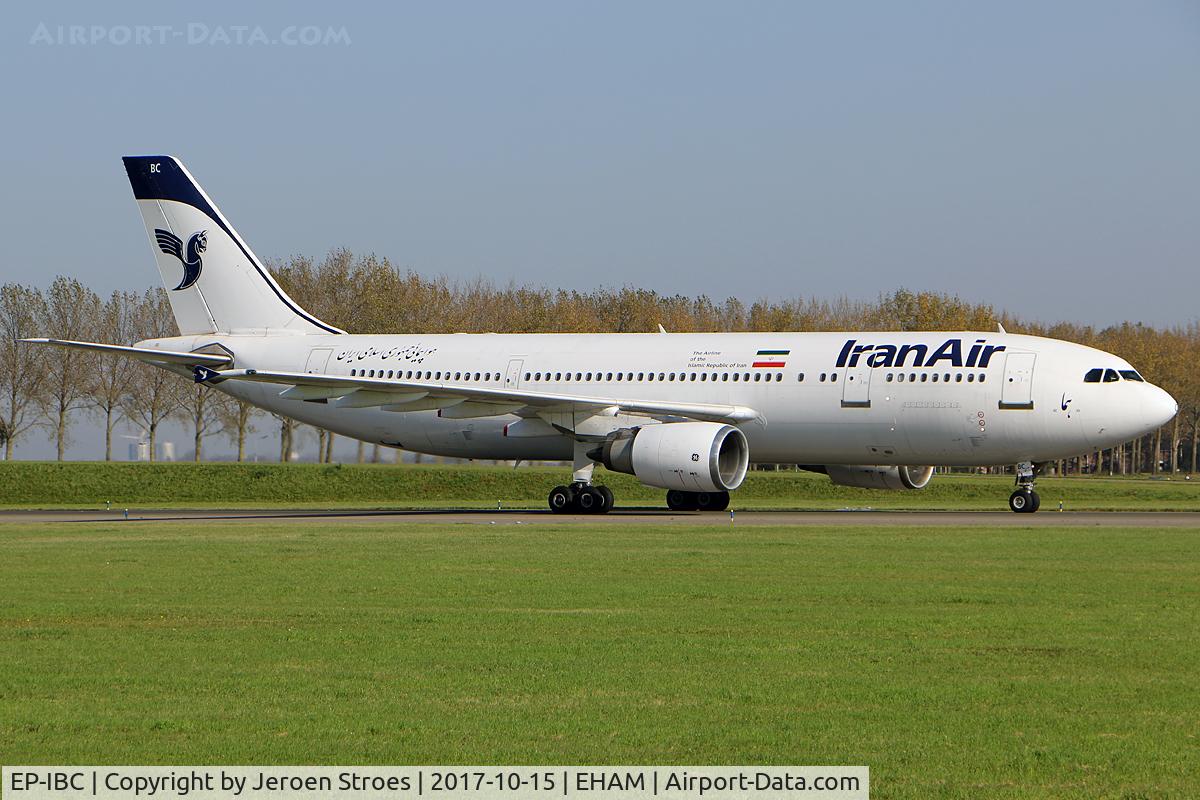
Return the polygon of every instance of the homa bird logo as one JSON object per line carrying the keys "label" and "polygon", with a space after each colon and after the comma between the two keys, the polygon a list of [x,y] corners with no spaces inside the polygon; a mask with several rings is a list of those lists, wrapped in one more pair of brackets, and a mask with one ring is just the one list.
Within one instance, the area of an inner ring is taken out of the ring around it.
{"label": "homa bird logo", "polygon": [[189,288],[194,285],[199,278],[202,270],[202,261],[201,254],[205,252],[207,245],[206,230],[199,231],[191,235],[186,246],[186,254],[183,242],[179,237],[169,231],[155,228],[155,239],[163,252],[179,259],[184,269],[183,276],[179,284],[172,291],[177,291]]}

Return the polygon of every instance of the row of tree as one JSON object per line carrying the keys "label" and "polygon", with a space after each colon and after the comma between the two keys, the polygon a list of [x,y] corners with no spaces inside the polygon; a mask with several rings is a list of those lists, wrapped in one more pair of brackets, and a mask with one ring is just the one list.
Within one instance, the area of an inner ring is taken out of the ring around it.
{"label": "row of tree", "polygon": [[[1063,470],[1126,472],[1194,470],[1200,435],[1200,375],[1192,366],[1200,355],[1200,325],[1160,328],[1130,322],[1101,329],[1065,321],[1049,325],[1025,321],[990,306],[936,293],[899,290],[873,301],[794,299],[746,303],[734,297],[717,302],[705,296],[664,295],[630,287],[585,292],[514,285],[499,287],[483,280],[458,283],[398,269],[386,259],[354,256],[342,249],[318,262],[301,256],[273,264],[272,271],[292,297],[319,317],[352,332],[652,332],[659,323],[671,331],[993,330],[999,321],[1008,331],[1044,335],[1091,345],[1125,357],[1153,382],[1170,391],[1180,402],[1180,415],[1152,435],[1103,453],[1088,453],[1059,466]],[[106,459],[111,459],[114,426],[124,418],[145,432],[153,450],[158,428],[169,419],[186,422],[194,436],[194,458],[202,460],[204,439],[221,432],[236,444],[239,461],[245,457],[247,435],[262,418],[261,412],[183,378],[115,356],[18,344],[17,339],[34,336],[122,343],[176,334],[166,294],[160,287],[138,292],[116,291],[105,300],[73,278],[58,277],[45,289],[11,283],[0,288],[0,434],[8,459],[16,441],[38,427],[54,435],[59,459],[64,458],[73,421],[85,413],[103,422]],[[289,458],[298,428],[278,416],[281,459]],[[321,431],[318,440],[318,460],[332,459],[332,437]]]}

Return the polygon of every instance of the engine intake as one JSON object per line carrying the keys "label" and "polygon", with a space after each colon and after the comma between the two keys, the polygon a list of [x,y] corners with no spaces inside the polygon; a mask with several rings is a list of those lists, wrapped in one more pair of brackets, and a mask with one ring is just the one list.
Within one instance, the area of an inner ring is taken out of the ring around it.
{"label": "engine intake", "polygon": [[914,490],[923,489],[931,480],[934,470],[933,466],[826,465],[824,470],[833,483],[840,485],[891,490]]}
{"label": "engine intake", "polygon": [[611,432],[601,447],[590,452],[589,456],[611,470],[633,475],[646,485],[692,492],[714,492],[735,490],[744,481],[749,461],[749,450],[746,437],[738,428],[725,424],[702,422],[659,423]]}

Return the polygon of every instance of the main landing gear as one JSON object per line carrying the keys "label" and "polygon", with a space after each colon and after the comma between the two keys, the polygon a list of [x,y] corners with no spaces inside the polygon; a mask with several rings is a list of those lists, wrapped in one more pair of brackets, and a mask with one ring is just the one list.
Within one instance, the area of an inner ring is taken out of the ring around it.
{"label": "main landing gear", "polygon": [[606,486],[593,485],[592,480],[595,464],[587,454],[593,445],[577,441],[574,448],[574,458],[572,483],[568,486],[555,486],[548,495],[548,504],[551,511],[557,514],[573,513],[578,514],[605,514],[612,510],[614,503],[614,493]]}
{"label": "main landing gear", "polygon": [[606,486],[593,485],[585,482],[578,481],[566,486],[555,486],[547,497],[550,510],[555,513],[605,514],[612,510],[614,503],[614,493]]}
{"label": "main landing gear", "polygon": [[1028,462],[1022,462],[1017,465],[1016,489],[1009,497],[1009,507],[1013,512],[1022,513],[1035,513],[1040,507],[1040,497],[1034,489],[1036,477],[1042,473],[1045,465]]}
{"label": "main landing gear", "polygon": [[727,509],[730,501],[730,496],[728,492],[692,492],[677,490],[668,490],[666,497],[668,507],[674,511],[722,511]]}

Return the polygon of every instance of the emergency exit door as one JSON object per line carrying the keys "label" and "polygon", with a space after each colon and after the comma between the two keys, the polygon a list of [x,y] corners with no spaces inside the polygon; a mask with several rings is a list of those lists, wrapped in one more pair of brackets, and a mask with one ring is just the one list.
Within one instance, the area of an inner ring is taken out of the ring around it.
{"label": "emergency exit door", "polygon": [[521,373],[523,366],[523,359],[511,359],[506,372],[505,384],[505,388],[511,389],[515,389],[519,388],[521,380]]}

